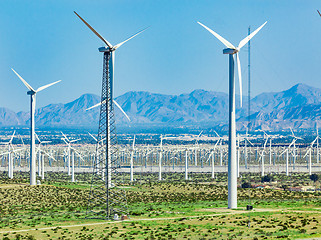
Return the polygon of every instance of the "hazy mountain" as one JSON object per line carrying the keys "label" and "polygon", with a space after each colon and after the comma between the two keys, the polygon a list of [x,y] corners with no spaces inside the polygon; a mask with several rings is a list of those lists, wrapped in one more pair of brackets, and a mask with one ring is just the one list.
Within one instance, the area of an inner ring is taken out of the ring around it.
{"label": "hazy mountain", "polygon": [[0,126],[8,126],[23,125],[24,123],[25,122],[21,122],[21,120],[17,114],[9,109],[5,108],[0,108]]}
{"label": "hazy mountain", "polygon": [[303,84],[297,84],[289,89],[281,92],[271,93],[264,93],[260,94],[252,99],[252,103],[251,107],[254,112],[262,111],[268,113],[277,110],[285,108],[289,108],[301,106],[308,104],[317,104],[321,103],[321,89],[316,88]]}
{"label": "hazy mountain", "polygon": [[188,94],[172,95],[153,94],[146,92],[129,92],[117,98],[117,102],[121,105],[124,110],[131,118],[133,122],[142,123],[192,123],[211,122],[218,123],[226,119],[228,112],[227,113],[228,103],[228,95],[225,93],[216,92],[201,90],[196,90]]}
{"label": "hazy mountain", "polygon": [[[157,94],[139,91],[137,92],[128,92],[116,98],[116,100],[133,121],[129,122],[119,110],[115,107],[116,122],[120,124],[124,124],[132,126],[136,124],[154,125],[161,124],[169,125],[173,124],[178,125],[201,125],[226,127],[228,120],[228,95],[225,93],[201,90],[196,90],[190,93],[178,95],[171,95]],[[314,88],[303,84],[297,84],[291,88],[281,92],[269,93],[263,93],[255,97],[251,101],[251,116],[253,128],[260,128],[277,130],[288,127],[307,128],[314,127],[316,121],[321,120],[321,89]],[[92,94],[84,94],[74,101],[64,104],[52,104],[36,110],[36,121],[37,127],[69,127],[73,128],[90,127],[97,127],[99,118],[99,107],[86,111],[85,109],[94,105],[100,101],[100,97]],[[5,108],[0,108],[0,126],[19,126],[29,125],[29,112],[24,112],[17,113]],[[237,112],[236,112],[239,129],[244,128],[247,118],[247,99],[245,96],[241,110],[238,96],[236,104]]]}

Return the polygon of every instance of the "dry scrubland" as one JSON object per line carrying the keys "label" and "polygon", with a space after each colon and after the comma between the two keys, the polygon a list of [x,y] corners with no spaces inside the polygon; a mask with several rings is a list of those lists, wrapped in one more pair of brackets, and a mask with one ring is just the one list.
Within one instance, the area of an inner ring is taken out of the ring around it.
{"label": "dry scrubland", "polygon": [[[214,181],[210,179],[208,174],[194,174],[189,182],[182,181],[183,175],[179,174],[164,174],[165,181],[156,183],[157,176],[149,174],[137,175],[138,182],[133,185],[126,184],[127,199],[131,218],[127,221],[114,222],[101,220],[85,219],[86,205],[90,187],[89,183],[90,175],[82,174],[77,175],[78,182],[73,184],[65,180],[69,177],[61,173],[49,173],[46,182],[39,186],[28,186],[26,174],[16,174],[16,178],[11,180],[2,175],[0,183],[0,239],[275,239],[289,239],[313,237],[321,237],[321,197],[321,193],[315,192],[309,193],[267,189],[244,189],[240,188],[238,192],[240,209],[230,210],[226,209],[227,190],[226,185],[226,174],[218,174]],[[276,186],[286,189],[291,186],[319,184],[318,182],[312,183],[308,175],[304,174],[293,174],[292,176],[276,175],[271,176],[271,180],[277,180]],[[261,180],[260,175],[248,174],[243,176],[241,182],[250,182],[257,185]],[[250,212],[244,210],[250,200],[255,209]]]}

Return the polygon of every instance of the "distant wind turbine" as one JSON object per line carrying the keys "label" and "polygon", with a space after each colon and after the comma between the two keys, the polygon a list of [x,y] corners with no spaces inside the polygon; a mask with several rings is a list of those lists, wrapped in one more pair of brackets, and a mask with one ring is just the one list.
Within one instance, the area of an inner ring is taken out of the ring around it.
{"label": "distant wind turbine", "polygon": [[237,170],[236,147],[236,135],[235,112],[235,90],[234,67],[234,54],[236,54],[236,60],[238,68],[238,76],[240,88],[240,102],[242,107],[242,87],[241,70],[241,66],[238,53],[243,46],[247,44],[250,39],[254,37],[267,22],[263,24],[257,29],[245,38],[239,43],[238,47],[236,47],[229,42],[211,29],[199,22],[198,23],[207,30],[226,46],[227,48],[223,50],[223,54],[229,54],[229,148],[228,171],[228,208],[233,209],[237,208]]}
{"label": "distant wind turbine", "polygon": [[37,93],[61,81],[61,80],[42,86],[35,90],[13,69],[12,70],[29,90],[27,93],[31,97],[30,114],[30,133],[31,135],[30,140],[31,138],[30,147],[30,185],[36,185],[36,171],[35,150],[35,115],[36,97],[36,93]]}

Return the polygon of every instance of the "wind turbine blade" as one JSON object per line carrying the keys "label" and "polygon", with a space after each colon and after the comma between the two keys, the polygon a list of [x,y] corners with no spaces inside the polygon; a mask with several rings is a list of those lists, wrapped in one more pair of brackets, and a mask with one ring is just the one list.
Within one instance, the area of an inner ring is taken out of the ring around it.
{"label": "wind turbine blade", "polygon": [[98,142],[97,138],[95,138],[92,134],[88,132],[89,135],[97,142]]}
{"label": "wind turbine blade", "polygon": [[36,92],[22,77],[12,68],[11,68],[13,72],[17,75],[27,88],[31,91]]}
{"label": "wind turbine blade", "polygon": [[131,121],[127,114],[125,112],[118,103],[114,100],[113,99],[114,104],[118,107],[128,120]]}
{"label": "wind turbine blade", "polygon": [[248,44],[246,43],[252,39],[250,38],[253,38],[264,26],[267,22],[267,21],[263,24],[257,29],[249,35],[246,37],[241,41],[240,42],[238,46],[238,49],[240,49],[246,44]]}
{"label": "wind turbine blade", "polygon": [[246,139],[253,147],[254,145],[247,137]]}
{"label": "wind turbine blade", "polygon": [[218,34],[203,24],[199,22],[196,22],[199,24],[209,31],[212,34],[226,46],[227,48],[236,49],[235,46],[234,46],[229,42]]}
{"label": "wind turbine blade", "polygon": [[42,150],[42,152],[46,154],[47,156],[51,158],[55,161],[57,160],[53,157],[53,156]]}
{"label": "wind turbine blade", "polygon": [[321,18],[321,15],[319,11],[319,10],[316,11],[319,13],[319,14]]}
{"label": "wind turbine blade", "polygon": [[35,135],[37,139],[39,142],[40,145],[42,143],[39,138],[37,134],[35,132]]}
{"label": "wind turbine blade", "polygon": [[115,49],[115,50],[128,41],[136,36],[140,34],[149,28],[150,27],[148,27],[144,29],[131,36],[131,37],[120,43],[119,43],[112,48]]}
{"label": "wind turbine blade", "polygon": [[307,153],[308,155],[311,150],[311,148],[309,148],[306,153],[303,157],[304,159],[307,155]]}
{"label": "wind turbine blade", "polygon": [[61,133],[68,142],[69,140],[65,134],[61,131]]}
{"label": "wind turbine blade", "polygon": [[318,137],[316,137],[311,144],[311,146],[312,148],[314,144]]}
{"label": "wind turbine blade", "polygon": [[293,139],[288,148],[289,148],[295,143],[296,139],[297,138]]}
{"label": "wind turbine blade", "polygon": [[134,134],[133,144],[132,147],[134,151],[135,141],[135,136]]}
{"label": "wind turbine blade", "polygon": [[293,137],[295,137],[294,133],[291,127],[289,127],[291,131]]}
{"label": "wind turbine blade", "polygon": [[68,145],[69,145],[69,141],[68,143],[65,138],[61,138],[61,140],[62,140]]}
{"label": "wind turbine blade", "polygon": [[264,149],[265,149],[268,139],[269,138],[267,138],[264,144]]}
{"label": "wind turbine blade", "polygon": [[102,102],[100,102],[91,107],[87,108],[86,111],[94,108],[99,106],[103,103],[107,101],[105,100]]}
{"label": "wind turbine blade", "polygon": [[214,130],[213,130],[218,137],[220,138],[219,134]]}
{"label": "wind turbine blade", "polygon": [[11,137],[10,142],[9,140],[10,145],[14,137],[15,133],[15,131],[14,131],[12,136]]}
{"label": "wind turbine blade", "polygon": [[58,81],[48,84],[38,88],[36,91],[37,92],[39,92],[55,84],[60,82],[62,80],[58,80]]}
{"label": "wind turbine blade", "polygon": [[20,134],[20,138],[22,142],[23,147],[24,146],[24,142],[22,136]]}
{"label": "wind turbine blade", "polygon": [[105,39],[97,32],[96,32],[94,28],[93,28],[81,17],[74,11],[75,14],[86,24],[88,28],[90,28],[91,31],[98,37],[99,37],[111,50],[113,46]]}
{"label": "wind turbine blade", "polygon": [[240,93],[240,105],[242,108],[242,81],[241,70],[241,66],[239,57],[239,53],[236,53],[237,64],[238,70],[239,87]]}
{"label": "wind turbine blade", "polygon": [[204,130],[202,130],[197,137],[199,138],[201,135],[203,131]]}

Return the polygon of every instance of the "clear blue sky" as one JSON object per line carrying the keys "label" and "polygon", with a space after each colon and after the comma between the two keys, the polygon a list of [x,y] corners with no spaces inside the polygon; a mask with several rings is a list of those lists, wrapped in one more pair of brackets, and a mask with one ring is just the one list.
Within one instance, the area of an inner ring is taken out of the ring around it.
{"label": "clear blue sky", "polygon": [[[317,14],[316,9],[321,9],[320,1],[308,0],[220,0],[90,0],[14,0],[4,1],[0,2],[0,106],[9,108],[16,111],[29,109],[29,99],[26,93],[26,89],[10,69],[12,67],[26,79],[34,88],[61,79],[62,82],[37,94],[37,108],[52,103],[65,103],[74,99],[85,93],[101,94],[102,57],[97,48],[103,46],[102,42],[73,14],[74,9],[112,44],[119,43],[134,33],[150,25],[150,29],[127,43],[116,51],[115,78],[115,97],[131,90],[170,94],[180,94],[199,89],[228,92],[228,57],[222,54],[223,45],[195,21],[200,21],[220,34],[236,46],[247,34],[249,25],[253,30],[267,20],[268,24],[252,39],[252,83],[253,95],[265,92],[284,90],[299,82],[321,88],[321,17]],[[240,53],[244,83],[244,95],[247,90],[247,45]]]}

